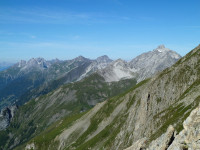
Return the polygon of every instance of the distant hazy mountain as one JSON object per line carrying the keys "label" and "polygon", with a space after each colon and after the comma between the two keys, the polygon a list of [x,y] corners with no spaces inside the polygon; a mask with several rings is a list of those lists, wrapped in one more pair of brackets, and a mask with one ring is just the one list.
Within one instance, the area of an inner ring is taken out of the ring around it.
{"label": "distant hazy mountain", "polygon": [[52,90],[60,86],[61,85],[79,80],[85,77],[99,69],[105,68],[112,60],[105,56],[100,57],[95,60],[91,60],[80,56],[71,60],[61,61],[57,59],[55,60],[47,61],[43,58],[33,58],[27,61],[22,60],[8,69],[4,71],[0,72],[0,110],[4,106],[6,106],[14,102],[22,100],[19,103],[25,102],[30,100],[26,98],[31,98],[39,95],[47,93]]}
{"label": "distant hazy mountain", "polygon": [[106,82],[110,82],[117,81],[124,79],[136,78],[138,82],[150,77],[157,72],[161,71],[170,66],[174,64],[181,56],[175,52],[167,48],[163,45],[161,45],[152,51],[142,54],[129,62],[120,59],[113,61],[106,55],[96,58],[98,59],[93,60],[80,56],[74,59],[70,60],[61,61],[57,59],[48,61],[43,58],[33,58],[27,61],[22,60],[8,69],[0,72],[0,109],[4,106],[6,106],[15,102],[22,104],[31,99],[36,97],[40,95],[46,94],[64,84],[81,80],[95,72],[99,72],[97,73],[104,78]]}
{"label": "distant hazy mountain", "polygon": [[150,77],[157,72],[161,71],[171,66],[182,57],[174,51],[171,50],[167,48],[166,49],[164,45],[161,45],[152,51],[145,53],[142,54],[138,56],[129,62],[124,61],[120,59],[117,60],[113,62],[104,69],[99,71],[99,74],[104,77],[107,82],[118,81],[122,79],[134,78],[138,78],[137,79],[138,82]]}

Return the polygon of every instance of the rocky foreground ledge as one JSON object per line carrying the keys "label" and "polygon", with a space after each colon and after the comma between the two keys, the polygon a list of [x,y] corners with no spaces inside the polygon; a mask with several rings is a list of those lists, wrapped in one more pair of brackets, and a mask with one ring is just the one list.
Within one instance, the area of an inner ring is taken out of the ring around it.
{"label": "rocky foreground ledge", "polygon": [[200,105],[195,109],[193,110],[188,118],[184,121],[183,125],[184,129],[178,134],[177,133],[173,127],[173,126],[170,125],[165,133],[155,140],[150,143],[149,146],[146,146],[147,140],[146,138],[141,139],[136,142],[130,147],[124,150],[200,150]]}

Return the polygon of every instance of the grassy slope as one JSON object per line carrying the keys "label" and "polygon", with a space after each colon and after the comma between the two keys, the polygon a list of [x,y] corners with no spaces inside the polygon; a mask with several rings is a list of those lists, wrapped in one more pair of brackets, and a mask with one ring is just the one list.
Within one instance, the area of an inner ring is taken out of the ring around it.
{"label": "grassy slope", "polygon": [[[88,110],[92,107],[90,104],[95,99],[95,103],[102,101],[108,98],[123,92],[136,84],[136,82],[134,79],[124,80],[119,82],[115,82],[110,84],[106,83],[103,78],[96,74],[94,74],[88,77],[81,81],[63,86],[48,94],[32,100],[26,104],[20,107],[12,122],[10,126],[6,131],[0,132],[0,139],[1,139],[7,142],[1,143],[1,147],[7,148],[12,147],[15,139],[18,139],[20,145],[22,144],[30,139],[34,136],[38,134],[45,129],[50,125],[57,121],[73,114],[79,116],[80,112]],[[7,136],[2,136],[10,133],[13,133],[13,137],[9,139]],[[65,120],[69,118],[63,119]]]}
{"label": "grassy slope", "polygon": [[[112,144],[112,142],[117,133],[120,131],[120,128],[124,123],[126,119],[126,115],[124,111],[121,112],[122,115],[123,113],[123,117],[116,117],[112,123],[106,127],[106,128],[93,138],[85,143],[86,138],[98,128],[98,124],[104,119],[110,116],[110,115],[119,104],[123,101],[123,97],[128,93],[138,88],[143,85],[146,85],[144,84],[150,80],[148,79],[147,79],[128,90],[108,100],[106,104],[101,108],[97,114],[96,114],[90,119],[91,123],[88,129],[84,133],[84,134],[80,136],[76,142],[70,147],[68,148],[70,149],[73,147],[79,149],[86,149],[90,147],[91,147],[100,141],[104,141],[106,137],[107,141],[105,144],[106,145]],[[56,123],[48,128],[48,129],[31,140],[30,143],[33,142],[36,144],[39,149],[44,149],[42,150],[49,149],[56,149],[58,145],[58,143],[54,141],[55,137],[59,135],[65,128],[65,130],[71,126],[67,125],[63,126],[64,123],[65,125],[65,121],[62,120],[58,121],[63,123],[59,124],[61,123]],[[126,112],[134,102],[135,101],[134,97],[131,97],[128,102],[126,106],[127,107]],[[116,85],[118,83],[114,83],[116,87]],[[120,82],[124,82],[126,81],[122,81]],[[19,149],[21,148],[20,146]]]}

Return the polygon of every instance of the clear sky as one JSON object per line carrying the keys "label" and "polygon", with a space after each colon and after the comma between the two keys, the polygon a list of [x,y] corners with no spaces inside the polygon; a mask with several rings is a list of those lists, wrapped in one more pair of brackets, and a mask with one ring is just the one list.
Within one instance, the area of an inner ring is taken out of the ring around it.
{"label": "clear sky", "polygon": [[171,49],[176,51],[183,56],[200,43],[199,39],[200,31],[200,0],[0,0],[0,60],[11,60],[28,59],[34,57],[43,57],[47,59],[59,58],[60,59],[70,59],[80,55],[90,58],[94,58],[105,54],[113,59],[120,58],[129,60],[140,54],[151,50],[162,44]]}

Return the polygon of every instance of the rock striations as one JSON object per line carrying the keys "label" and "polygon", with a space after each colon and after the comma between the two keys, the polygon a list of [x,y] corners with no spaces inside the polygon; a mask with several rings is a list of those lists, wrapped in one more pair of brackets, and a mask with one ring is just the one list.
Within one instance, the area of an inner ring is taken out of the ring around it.
{"label": "rock striations", "polygon": [[200,149],[200,106],[197,107],[197,108],[192,111],[188,117],[183,123],[183,125],[184,129],[178,134],[177,135],[177,131],[175,131],[174,127],[170,125],[167,130],[166,133],[163,134],[158,138],[150,143],[148,147],[147,144],[146,146],[147,140],[146,138],[141,139],[136,142],[130,147],[124,150],[127,150],[172,150],[196,150]]}
{"label": "rock striations", "polygon": [[132,69],[139,74],[138,79],[138,81],[141,81],[149,77],[150,77],[156,73],[165,69],[171,66],[182,57],[174,51],[171,50],[167,48],[166,49],[164,45],[161,45],[152,51],[142,54],[135,58],[129,63],[131,68]]}

